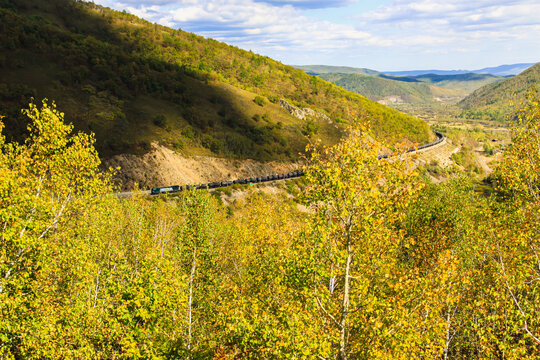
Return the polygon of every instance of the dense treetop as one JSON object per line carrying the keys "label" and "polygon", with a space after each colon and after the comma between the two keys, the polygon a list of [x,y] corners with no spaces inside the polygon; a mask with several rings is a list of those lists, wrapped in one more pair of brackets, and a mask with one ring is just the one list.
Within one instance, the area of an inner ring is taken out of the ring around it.
{"label": "dense treetop", "polygon": [[[220,203],[219,191],[190,190],[168,197],[136,196],[122,200],[111,194],[110,178],[98,170],[99,160],[90,135],[74,134],[54,105],[31,106],[23,112],[29,119],[28,138],[22,144],[10,142],[0,134],[0,357],[8,359],[104,358],[109,359],[399,359],[537,359],[540,348],[540,203],[539,199],[540,149],[540,101],[534,95],[520,112],[520,124],[512,130],[512,141],[490,183],[491,197],[478,192],[471,180],[461,176],[445,183],[431,184],[412,166],[406,153],[393,161],[378,161],[378,144],[374,144],[367,128],[355,129],[333,147],[315,146],[306,166],[306,178],[286,183],[297,197],[264,194],[255,187],[244,188],[245,196],[230,204]],[[311,211],[299,211],[297,200]]]}

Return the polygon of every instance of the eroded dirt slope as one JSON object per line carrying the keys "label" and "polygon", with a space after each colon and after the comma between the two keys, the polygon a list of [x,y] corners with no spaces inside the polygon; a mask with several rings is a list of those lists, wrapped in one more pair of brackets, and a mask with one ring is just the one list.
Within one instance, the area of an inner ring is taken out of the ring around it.
{"label": "eroded dirt slope", "polygon": [[141,189],[162,186],[193,184],[253,177],[289,172],[297,169],[300,165],[293,163],[270,162],[264,163],[252,160],[236,160],[205,156],[185,157],[174,151],[153,142],[151,151],[144,155],[140,156],[128,154],[122,154],[105,161],[105,166],[115,168],[120,167],[116,179],[123,190],[132,190],[136,182]]}

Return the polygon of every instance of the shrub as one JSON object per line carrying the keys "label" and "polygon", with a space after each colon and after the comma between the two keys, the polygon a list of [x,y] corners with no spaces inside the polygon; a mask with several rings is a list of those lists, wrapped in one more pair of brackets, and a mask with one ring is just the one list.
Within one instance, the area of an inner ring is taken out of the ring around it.
{"label": "shrub", "polygon": [[270,102],[275,104],[276,103],[279,101],[279,96],[275,95],[271,95],[267,97]]}
{"label": "shrub", "polygon": [[185,146],[184,142],[180,139],[177,139],[173,144],[173,148],[176,150],[183,150]]}
{"label": "shrub", "polygon": [[318,124],[313,120],[309,118],[303,126],[302,133],[307,136],[311,136],[316,134],[318,133],[320,128]]}
{"label": "shrub", "polygon": [[159,126],[157,127],[165,128],[167,121],[166,117],[162,114],[158,114],[160,115],[155,116],[153,120],[154,125]]}
{"label": "shrub", "polygon": [[266,101],[264,98],[265,97],[259,96],[257,95],[253,100],[253,102],[262,107],[263,106],[265,105]]}
{"label": "shrub", "polygon": [[194,129],[189,125],[188,125],[182,129],[182,136],[183,136],[188,139],[193,140],[194,140],[196,135]]}

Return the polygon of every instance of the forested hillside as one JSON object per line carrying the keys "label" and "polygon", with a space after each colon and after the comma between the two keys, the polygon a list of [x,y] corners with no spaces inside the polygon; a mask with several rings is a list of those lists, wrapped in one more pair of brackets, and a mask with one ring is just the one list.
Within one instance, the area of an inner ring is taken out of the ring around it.
{"label": "forested hillside", "polygon": [[485,85],[504,80],[505,77],[486,74],[467,73],[465,74],[444,75],[426,74],[414,76],[399,76],[381,75],[386,78],[400,81],[411,82],[418,82],[435,85],[449,89],[461,91],[464,93],[469,93]]}
{"label": "forested hillside", "polygon": [[[428,142],[430,135],[427,125],[422,121],[383,106],[271,59],[209,39],[147,22],[134,16],[85,2],[70,0],[0,0],[0,74],[0,112],[5,116],[6,132],[9,137],[20,139],[25,136],[26,121],[19,111],[32,97],[39,101],[43,98],[54,99],[77,129],[95,132],[100,153],[105,156],[118,153],[148,151],[151,141],[157,141],[187,153],[215,154],[238,158],[275,159],[295,159],[307,142],[305,135],[320,137],[326,143],[335,143],[343,134],[343,125],[359,117],[371,120],[377,137],[395,142],[405,139],[415,142]],[[331,117],[330,123],[324,116],[300,121],[278,106],[280,97],[299,107],[308,107]]]}
{"label": "forested hillside", "polygon": [[504,121],[509,115],[512,119],[516,116],[515,105],[521,101],[526,97],[526,93],[532,88],[537,87],[540,80],[540,62],[524,71],[520,74],[507,80],[487,85],[477,90],[462,100],[459,104],[464,110],[464,116],[481,119],[484,118],[500,121]]}
{"label": "forested hillside", "polygon": [[372,100],[378,101],[390,96],[401,98],[403,102],[410,103],[434,103],[436,98],[457,97],[464,96],[463,92],[447,89],[418,81],[407,81],[407,79],[402,80],[397,77],[390,79],[384,77],[384,75],[374,76],[355,74],[345,74],[330,73],[318,75],[323,79],[329,81],[346,89],[357,93],[367,97]]}

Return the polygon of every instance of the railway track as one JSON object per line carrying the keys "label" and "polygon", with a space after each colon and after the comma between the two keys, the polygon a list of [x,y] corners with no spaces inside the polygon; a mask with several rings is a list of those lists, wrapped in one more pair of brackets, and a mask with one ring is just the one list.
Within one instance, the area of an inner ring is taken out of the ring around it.
{"label": "railway track", "polygon": [[[296,171],[283,174],[274,174],[266,176],[248,178],[244,179],[239,179],[231,181],[222,181],[190,185],[177,185],[161,187],[156,187],[141,193],[151,195],[167,194],[194,189],[213,189],[231,186],[238,184],[251,184],[266,182],[270,182],[280,180],[297,178],[304,176],[304,172],[301,170]],[[437,139],[430,143],[421,145],[415,148],[408,149],[405,153],[413,153],[419,151],[423,151],[442,143],[445,139],[444,135],[438,132],[435,132]],[[120,197],[127,197],[132,196],[135,192],[121,192],[116,195]],[[392,155],[379,155],[377,159],[386,159],[392,157]]]}

